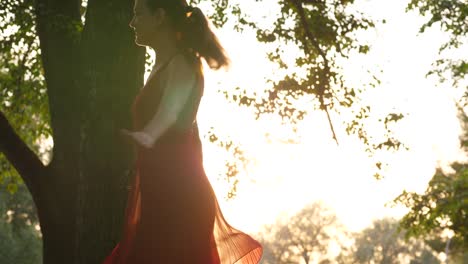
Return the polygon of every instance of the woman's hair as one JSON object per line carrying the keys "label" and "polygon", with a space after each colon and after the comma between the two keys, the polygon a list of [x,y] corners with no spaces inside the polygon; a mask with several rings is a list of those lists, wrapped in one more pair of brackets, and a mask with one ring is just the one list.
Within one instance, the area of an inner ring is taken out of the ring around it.
{"label": "woman's hair", "polygon": [[187,4],[185,0],[145,0],[150,10],[154,11],[158,8],[164,8],[177,32],[177,38],[182,49],[186,49],[192,52],[200,58],[203,58],[212,69],[217,69],[228,66],[229,60],[224,49],[210,27],[207,19],[201,10],[197,7],[192,7]]}

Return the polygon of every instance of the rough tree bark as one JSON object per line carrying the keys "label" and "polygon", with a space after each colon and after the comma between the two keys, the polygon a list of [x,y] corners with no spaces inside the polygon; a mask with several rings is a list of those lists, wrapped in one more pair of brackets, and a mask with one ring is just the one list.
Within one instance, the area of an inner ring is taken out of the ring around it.
{"label": "rough tree bark", "polygon": [[89,0],[86,15],[86,22],[83,27],[80,15],[81,0],[37,0],[30,3],[35,5],[37,33],[39,37],[43,67],[47,86],[54,143],[52,161],[47,166],[43,165],[36,155],[17,135],[4,115],[0,112],[0,149],[20,174],[31,193],[37,208],[43,239],[44,264],[67,263],[100,263],[119,239],[126,197],[126,190],[133,155],[131,147],[123,142],[118,134],[119,128],[130,127],[130,106],[133,98],[143,81],[144,65],[144,50],[135,46],[132,32],[128,25],[132,15],[133,0]]}

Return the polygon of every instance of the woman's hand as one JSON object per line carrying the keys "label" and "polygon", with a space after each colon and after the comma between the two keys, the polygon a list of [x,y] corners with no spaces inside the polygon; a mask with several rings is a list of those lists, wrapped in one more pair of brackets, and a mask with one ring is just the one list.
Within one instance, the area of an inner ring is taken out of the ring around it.
{"label": "woman's hand", "polygon": [[132,132],[128,130],[124,129],[121,129],[121,133],[124,135],[129,137],[133,140],[138,144],[146,148],[150,148],[154,145],[154,141],[155,141],[151,136],[144,132],[136,131],[137,132]]}

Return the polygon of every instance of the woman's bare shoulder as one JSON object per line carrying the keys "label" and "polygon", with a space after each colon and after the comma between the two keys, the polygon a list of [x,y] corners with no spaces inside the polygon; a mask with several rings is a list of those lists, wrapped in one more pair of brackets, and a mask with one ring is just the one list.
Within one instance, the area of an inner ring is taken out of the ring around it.
{"label": "woman's bare shoulder", "polygon": [[199,66],[195,58],[191,58],[193,57],[184,53],[179,53],[173,58],[168,66],[172,71],[171,72],[185,73],[187,74],[195,72]]}
{"label": "woman's bare shoulder", "polygon": [[183,54],[177,54],[171,61],[168,65],[167,76],[167,80],[169,83],[174,82],[178,82],[182,81],[190,83],[194,81],[196,76],[198,72],[198,65],[194,62],[188,57]]}

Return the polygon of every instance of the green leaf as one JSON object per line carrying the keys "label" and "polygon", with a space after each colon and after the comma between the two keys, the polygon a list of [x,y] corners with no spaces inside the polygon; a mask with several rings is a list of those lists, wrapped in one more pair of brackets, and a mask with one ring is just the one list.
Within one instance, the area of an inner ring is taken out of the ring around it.
{"label": "green leaf", "polygon": [[12,195],[16,193],[18,189],[18,185],[14,183],[9,183],[7,186],[7,188],[8,192]]}

